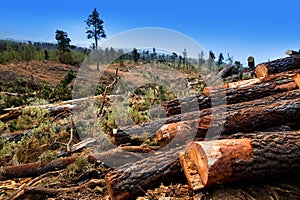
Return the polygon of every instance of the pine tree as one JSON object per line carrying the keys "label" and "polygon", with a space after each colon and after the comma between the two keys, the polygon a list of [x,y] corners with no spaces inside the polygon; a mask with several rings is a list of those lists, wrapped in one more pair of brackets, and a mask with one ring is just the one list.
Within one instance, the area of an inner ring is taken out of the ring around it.
{"label": "pine tree", "polygon": [[71,45],[70,44],[71,40],[72,39],[68,38],[68,34],[65,32],[61,30],[56,30],[56,34],[55,39],[57,40],[58,44],[58,50],[62,52],[62,53],[69,52],[70,52]]}
{"label": "pine tree", "polygon": [[218,59],[217,64],[219,68],[220,66],[223,62],[224,58],[222,53],[220,53]]}
{"label": "pine tree", "polygon": [[94,39],[95,43],[94,44],[96,52],[96,57],[97,69],[99,72],[99,68],[98,49],[98,42],[101,38],[105,38],[106,36],[103,26],[104,21],[100,19],[99,14],[96,9],[95,7],[91,15],[89,15],[88,19],[85,21],[88,27],[86,32],[87,34],[87,38],[90,39]]}

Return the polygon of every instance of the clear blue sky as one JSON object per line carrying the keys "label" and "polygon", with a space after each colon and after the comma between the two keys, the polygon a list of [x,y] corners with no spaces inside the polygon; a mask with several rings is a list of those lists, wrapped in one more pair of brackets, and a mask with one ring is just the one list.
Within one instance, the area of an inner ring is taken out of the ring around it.
{"label": "clear blue sky", "polygon": [[300,0],[294,0],[193,0],[187,1],[153,0],[149,1],[141,0],[47,0],[41,1],[33,0],[12,0],[1,2],[0,11],[0,38],[11,38],[25,40],[55,42],[54,35],[56,29],[66,30],[74,45],[84,45],[93,43],[86,39],[85,28],[85,21],[95,7],[100,12],[100,16],[104,21],[104,27],[108,38],[123,31],[144,27],[159,27],[171,29],[187,35],[195,40],[208,51],[213,50],[217,57],[221,51],[225,56],[229,53],[234,56],[234,59],[246,63],[247,56],[254,55],[257,63],[285,56],[285,51],[289,49],[300,50]]}

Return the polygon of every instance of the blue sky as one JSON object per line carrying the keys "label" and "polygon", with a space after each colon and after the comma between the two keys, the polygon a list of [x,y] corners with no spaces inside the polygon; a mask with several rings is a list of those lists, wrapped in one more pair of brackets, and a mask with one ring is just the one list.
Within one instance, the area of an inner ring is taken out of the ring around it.
{"label": "blue sky", "polygon": [[12,0],[1,2],[0,11],[0,38],[11,38],[25,40],[55,42],[54,36],[57,29],[66,30],[74,45],[85,45],[93,43],[86,39],[85,28],[85,21],[95,7],[100,12],[100,16],[104,21],[104,27],[108,38],[121,32],[137,28],[148,27],[160,27],[174,30],[182,33],[194,39],[208,51],[212,49],[217,56],[221,51],[226,57],[228,53],[245,64],[247,57],[251,55],[255,57],[257,63],[285,56],[285,51],[289,49],[300,50],[300,1],[296,0],[211,0],[193,0],[187,1],[153,0],[149,1],[139,0],[45,0],[41,1],[31,0]]}

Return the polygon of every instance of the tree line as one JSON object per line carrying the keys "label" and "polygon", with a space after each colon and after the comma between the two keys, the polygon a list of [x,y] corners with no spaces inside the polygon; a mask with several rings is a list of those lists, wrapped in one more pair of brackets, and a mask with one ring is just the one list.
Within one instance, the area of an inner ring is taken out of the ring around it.
{"label": "tree line", "polygon": [[215,68],[220,71],[226,65],[235,65],[237,69],[242,67],[242,64],[238,61],[234,62],[233,57],[228,54],[226,61],[222,53],[220,53],[217,59],[213,51],[209,51],[209,57],[205,60],[203,51],[198,54],[198,58],[188,58],[188,51],[184,48],[181,54],[173,52],[168,54],[156,52],[155,46],[152,51],[133,48],[132,51],[125,52],[123,49],[105,48],[99,48],[99,43],[102,38],[106,38],[106,34],[104,28],[104,21],[100,19],[100,15],[96,8],[95,8],[85,21],[86,25],[86,37],[93,40],[91,47],[87,48],[77,47],[71,44],[71,40],[68,35],[68,33],[63,30],[56,30],[55,37],[57,44],[55,44],[44,42],[33,42],[29,41],[25,42],[21,42],[4,40],[0,40],[0,63],[24,61],[37,60],[47,60],[59,62],[66,64],[76,65],[80,65],[86,57],[88,63],[96,64],[98,71],[99,69],[99,63],[118,62],[123,65],[125,61],[131,61],[137,64],[140,62],[145,63],[154,62],[161,63],[165,63],[175,68],[191,70],[206,67],[208,71],[212,71]]}
{"label": "tree line", "polygon": [[8,40],[0,40],[0,64],[8,63],[13,62],[27,61],[36,60],[46,60],[65,63],[65,64],[69,64],[78,65],[83,61],[85,57],[90,51],[89,49],[80,47],[75,47],[70,54],[71,56],[69,60],[61,60],[61,55],[58,49],[58,44],[41,42],[21,41],[23,42]]}

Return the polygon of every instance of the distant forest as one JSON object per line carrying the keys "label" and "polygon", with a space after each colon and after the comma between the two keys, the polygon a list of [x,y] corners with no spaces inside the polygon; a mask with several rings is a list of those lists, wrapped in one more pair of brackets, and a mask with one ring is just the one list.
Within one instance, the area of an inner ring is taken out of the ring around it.
{"label": "distant forest", "polygon": [[[48,60],[53,61],[60,62],[60,53],[58,50],[58,44],[49,43],[45,42],[30,42],[32,41],[23,42],[8,40],[0,40],[0,64],[6,63],[23,61],[40,60]],[[74,47],[70,53],[70,59],[61,63],[77,65],[81,63],[90,50],[87,48],[78,47]]]}

